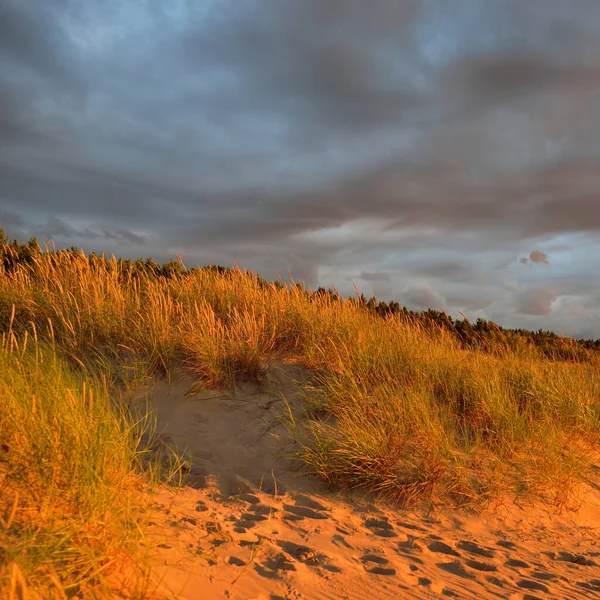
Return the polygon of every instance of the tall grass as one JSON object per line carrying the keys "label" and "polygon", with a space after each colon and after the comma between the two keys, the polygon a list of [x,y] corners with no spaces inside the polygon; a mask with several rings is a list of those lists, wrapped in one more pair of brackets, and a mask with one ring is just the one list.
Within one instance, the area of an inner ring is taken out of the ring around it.
{"label": "tall grass", "polygon": [[332,340],[322,351],[330,366],[318,375],[309,396],[312,412],[318,417],[296,425],[305,435],[300,456],[328,482],[346,487],[363,487],[403,502],[419,498],[437,502],[452,498],[460,502],[479,503],[496,499],[508,491],[537,495],[558,504],[566,502],[585,473],[596,451],[600,426],[600,386],[597,378],[590,377],[590,365],[551,362],[540,358],[524,358],[505,351],[501,355],[458,349],[452,339],[441,334],[435,339],[392,318],[382,323],[363,316],[362,334],[354,344]]}
{"label": "tall grass", "polygon": [[[116,590],[102,585],[109,577],[134,563],[141,567],[143,559],[139,549],[144,536],[138,525],[143,509],[139,492],[145,484],[137,468],[140,459],[134,428],[109,399],[105,388],[91,378],[78,375],[45,343],[23,337],[19,340],[11,333],[3,335],[0,347],[0,519],[0,598],[54,598],[73,597],[93,589],[95,597],[112,596]],[[130,587],[143,586],[142,578],[133,577]]]}
{"label": "tall grass", "polygon": [[[0,435],[11,451],[0,456],[0,464],[10,471],[16,488],[27,488],[30,477],[36,500],[19,500],[14,515],[25,514],[25,505],[70,516],[75,505],[84,506],[91,523],[107,523],[100,511],[110,504],[118,512],[116,531],[131,533],[135,519],[130,507],[107,501],[112,493],[135,482],[135,438],[105,396],[144,377],[184,366],[205,386],[234,386],[240,380],[262,381],[272,361],[291,356],[314,374],[306,389],[304,414],[294,413],[289,423],[298,441],[298,458],[333,486],[365,489],[396,501],[458,501],[477,505],[513,492],[557,502],[566,503],[586,474],[600,435],[600,371],[598,363],[548,361],[530,348],[516,353],[503,346],[491,351],[465,350],[448,334],[399,317],[379,318],[354,301],[306,293],[300,286],[267,284],[254,275],[237,269],[224,272],[206,268],[167,277],[117,261],[60,251],[40,253],[29,264],[0,275],[0,330],[5,332],[3,356],[9,366],[0,381],[12,400],[0,409],[2,423],[29,423],[35,434],[28,437],[17,425],[3,426]],[[63,550],[47,561],[33,550],[10,551],[10,565],[20,557],[38,556],[38,563],[76,583],[90,577],[102,567],[77,532],[77,542],[65,542],[69,548],[87,548],[89,562],[73,560],[73,572],[64,567]],[[9,330],[22,341],[27,332],[36,331],[41,341],[34,351],[8,341]],[[20,525],[10,530],[15,547],[30,540]],[[106,389],[83,387],[82,372],[93,381],[104,381]],[[37,572],[29,558],[18,560],[19,569],[26,574]],[[15,498],[5,485],[2,499]]]}

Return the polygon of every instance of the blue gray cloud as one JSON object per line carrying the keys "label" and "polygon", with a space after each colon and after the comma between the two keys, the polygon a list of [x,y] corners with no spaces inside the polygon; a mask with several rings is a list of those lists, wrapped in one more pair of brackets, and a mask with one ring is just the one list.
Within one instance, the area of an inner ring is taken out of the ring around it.
{"label": "blue gray cloud", "polygon": [[600,261],[600,4],[595,0],[456,0],[364,1],[308,0],[215,0],[199,3],[171,0],[125,1],[7,0],[0,10],[0,226],[15,237],[53,238],[57,244],[162,260],[181,252],[187,263],[237,263],[271,277],[276,271],[351,294],[353,281],[362,291],[420,308],[430,306],[493,319],[506,326],[559,329],[574,335],[600,337],[600,291],[593,283]]}

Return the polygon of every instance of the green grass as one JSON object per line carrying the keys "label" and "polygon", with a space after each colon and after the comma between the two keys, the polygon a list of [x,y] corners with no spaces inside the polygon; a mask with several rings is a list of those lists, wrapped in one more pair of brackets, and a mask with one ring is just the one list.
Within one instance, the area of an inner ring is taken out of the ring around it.
{"label": "green grass", "polygon": [[48,598],[52,587],[74,593],[88,582],[100,585],[140,536],[138,490],[156,475],[156,464],[140,456],[139,432],[116,400],[121,392],[153,374],[168,374],[175,367],[188,369],[202,386],[229,387],[240,381],[262,381],[273,361],[292,357],[312,373],[311,383],[305,387],[304,413],[291,415],[288,423],[298,442],[298,459],[335,488],[364,489],[393,501],[485,505],[511,493],[561,505],[567,505],[588,473],[590,461],[597,451],[600,431],[600,364],[547,360],[530,347],[514,353],[504,345],[486,352],[461,348],[455,336],[394,315],[382,320],[356,302],[325,295],[310,296],[299,286],[268,285],[250,272],[204,269],[166,278],[135,266],[124,267],[116,260],[91,260],[82,253],[37,253],[30,262],[0,276],[0,330],[2,334],[0,392],[8,400],[0,405],[0,443],[9,450],[0,453],[0,501],[4,510],[0,560],[0,590],[15,589],[17,579]]}
{"label": "green grass", "polygon": [[[144,535],[138,524],[144,508],[138,491],[149,487],[139,468],[140,455],[136,442],[136,426],[110,401],[106,389],[91,378],[78,375],[46,344],[4,334],[0,347],[0,393],[2,400],[0,414],[0,596],[21,598],[27,589],[43,598],[72,597],[94,587],[98,595],[102,590],[102,582],[132,562],[141,567],[143,558],[139,550]],[[143,584],[140,572],[137,581],[130,582],[134,586]]]}

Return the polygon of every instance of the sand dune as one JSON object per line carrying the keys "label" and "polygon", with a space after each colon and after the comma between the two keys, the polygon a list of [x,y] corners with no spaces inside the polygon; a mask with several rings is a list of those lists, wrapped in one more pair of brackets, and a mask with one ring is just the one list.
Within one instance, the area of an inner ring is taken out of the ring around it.
{"label": "sand dune", "polygon": [[145,390],[151,406],[156,409],[163,443],[187,449],[192,465],[187,489],[161,492],[155,499],[150,528],[155,552],[156,598],[178,597],[184,600],[238,599],[367,598],[600,598],[600,493],[590,487],[578,512],[558,514],[550,509],[509,504],[478,515],[451,509],[429,512],[395,509],[356,494],[335,494],[314,478],[302,474],[297,464],[289,459],[294,447],[278,419],[287,410],[282,396],[294,407],[300,402],[298,384],[306,376],[297,366],[281,364],[271,370],[268,390],[261,392],[249,385],[230,393],[207,391],[193,393],[192,380],[183,378],[169,386],[164,380],[155,382]]}

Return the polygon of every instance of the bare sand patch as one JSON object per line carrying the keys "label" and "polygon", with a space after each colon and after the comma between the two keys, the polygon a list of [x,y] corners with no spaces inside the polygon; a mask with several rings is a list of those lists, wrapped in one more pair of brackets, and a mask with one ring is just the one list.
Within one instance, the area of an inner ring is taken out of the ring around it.
{"label": "bare sand patch", "polygon": [[439,598],[600,598],[600,492],[588,487],[580,511],[558,514],[554,510],[511,503],[478,515],[448,508],[431,513],[415,510],[395,509],[358,494],[334,493],[319,480],[304,473],[293,459],[294,443],[279,420],[288,408],[283,398],[294,408],[301,402],[299,384],[307,375],[294,364],[278,364],[270,370],[268,386],[262,391],[251,385],[236,388],[235,392],[211,391],[194,392],[193,379],[156,380],[146,389],[149,403],[155,410],[163,443],[184,451],[191,464],[187,487],[176,490],[163,489],[154,499],[150,529],[155,552],[156,597],[186,600],[238,599]]}

